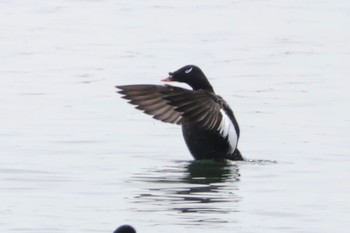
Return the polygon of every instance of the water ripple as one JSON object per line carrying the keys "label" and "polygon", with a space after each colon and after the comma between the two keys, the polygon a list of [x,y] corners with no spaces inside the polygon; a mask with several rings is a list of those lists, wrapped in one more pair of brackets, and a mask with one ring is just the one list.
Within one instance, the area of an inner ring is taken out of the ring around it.
{"label": "water ripple", "polygon": [[140,212],[147,212],[164,211],[171,215],[175,213],[181,213],[180,218],[193,222],[202,222],[207,220],[212,223],[218,223],[227,221],[220,215],[238,211],[235,204],[242,198],[236,194],[238,189],[237,184],[240,176],[238,166],[233,163],[220,163],[209,161],[177,161],[172,165],[161,168],[151,168],[143,172],[135,174],[132,178],[132,183],[137,181],[140,193],[136,194],[132,202],[137,204],[135,211]]}

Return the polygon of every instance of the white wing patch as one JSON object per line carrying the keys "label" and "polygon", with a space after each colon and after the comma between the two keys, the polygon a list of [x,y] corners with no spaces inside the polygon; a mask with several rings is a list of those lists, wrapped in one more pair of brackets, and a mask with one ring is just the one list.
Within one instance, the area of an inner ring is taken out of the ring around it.
{"label": "white wing patch", "polygon": [[193,67],[190,68],[184,72],[188,74],[189,73],[192,71]]}
{"label": "white wing patch", "polygon": [[234,153],[232,152],[236,149],[237,143],[237,134],[234,126],[232,122],[223,109],[220,109],[220,113],[222,114],[222,119],[218,129],[221,135],[228,140],[230,147],[230,153]]}

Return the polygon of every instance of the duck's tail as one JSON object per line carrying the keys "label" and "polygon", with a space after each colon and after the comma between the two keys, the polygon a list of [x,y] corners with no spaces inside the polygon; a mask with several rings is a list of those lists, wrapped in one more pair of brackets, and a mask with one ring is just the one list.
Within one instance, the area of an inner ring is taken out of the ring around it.
{"label": "duck's tail", "polygon": [[237,147],[234,152],[226,158],[229,160],[238,161],[243,161],[244,159],[241,153],[238,149]]}

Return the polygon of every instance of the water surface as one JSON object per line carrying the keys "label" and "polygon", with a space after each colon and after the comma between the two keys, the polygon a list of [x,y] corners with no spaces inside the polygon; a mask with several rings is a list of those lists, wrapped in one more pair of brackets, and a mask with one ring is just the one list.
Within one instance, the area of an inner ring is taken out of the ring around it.
{"label": "water surface", "polygon": [[[134,225],[139,232],[219,232],[259,233],[284,232],[297,233],[348,232],[350,211],[349,199],[350,103],[349,85],[350,37],[348,28],[350,20],[350,5],[348,1],[228,1],[135,1],[15,1],[0,1],[0,113],[0,226],[1,232],[63,233],[68,232],[112,232],[118,225],[128,223]],[[183,141],[179,127],[155,121],[131,107],[115,93],[114,85],[137,83],[158,83],[161,78],[185,64],[197,64],[208,75],[215,90],[227,100],[233,108],[241,127],[240,150],[249,161],[233,163],[194,162]]]}

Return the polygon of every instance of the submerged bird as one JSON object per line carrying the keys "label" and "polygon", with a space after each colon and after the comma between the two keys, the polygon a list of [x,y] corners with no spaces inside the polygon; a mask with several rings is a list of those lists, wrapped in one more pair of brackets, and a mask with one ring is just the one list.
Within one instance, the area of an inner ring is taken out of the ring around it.
{"label": "submerged bird", "polygon": [[161,81],[167,82],[180,82],[188,84],[193,90],[186,89],[169,85],[135,85],[115,86],[119,89],[118,93],[122,94],[124,99],[128,99],[130,104],[136,105],[138,109],[158,120],[169,123],[177,124],[181,125],[184,138],[188,148],[194,159],[199,160],[210,159],[220,161],[227,159],[232,160],[244,160],[237,147],[240,131],[239,126],[231,109],[224,99],[215,93],[211,85],[205,75],[200,68],[194,65],[187,65],[173,72],[169,72],[169,77]]}
{"label": "submerged bird", "polygon": [[123,225],[119,227],[112,233],[136,233],[136,231],[132,226],[128,225]]}

